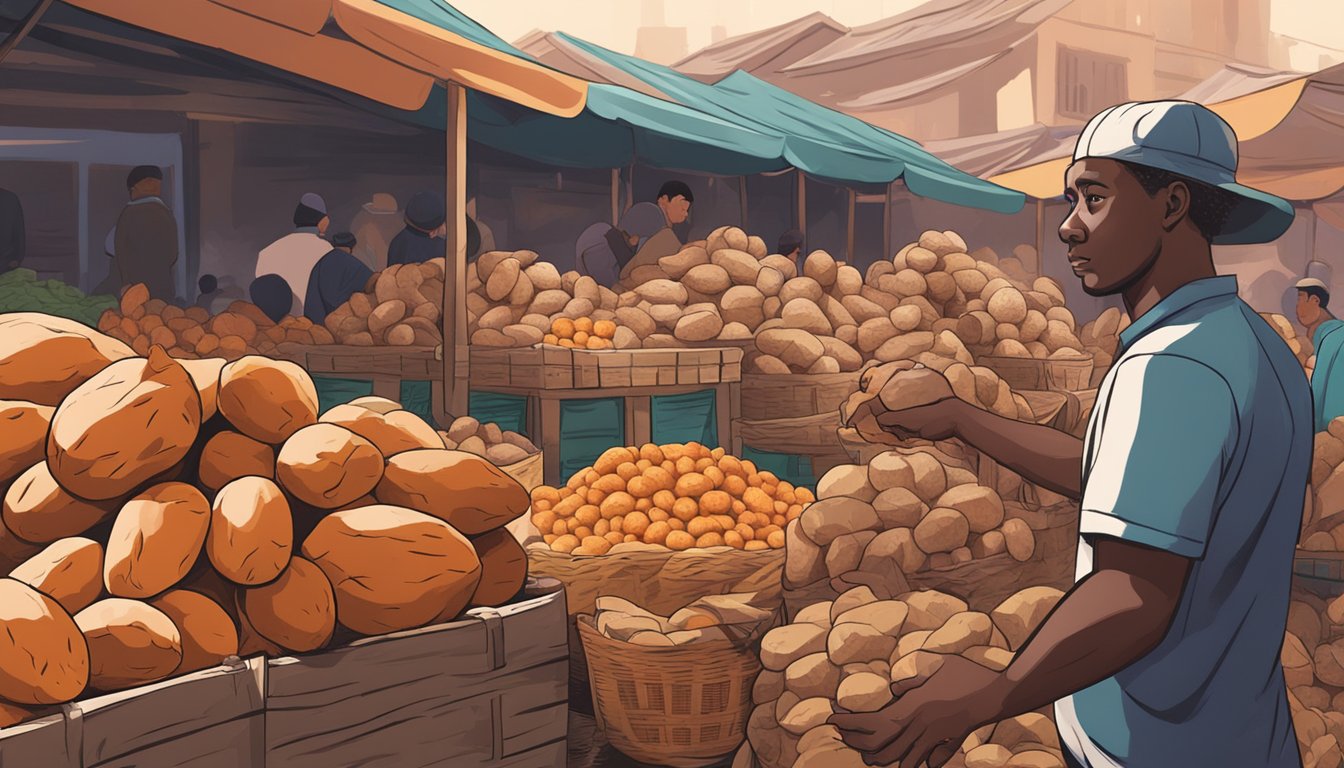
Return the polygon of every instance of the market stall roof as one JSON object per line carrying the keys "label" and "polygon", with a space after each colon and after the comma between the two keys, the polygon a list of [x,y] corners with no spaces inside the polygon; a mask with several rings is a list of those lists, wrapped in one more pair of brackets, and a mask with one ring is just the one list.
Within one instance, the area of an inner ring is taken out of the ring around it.
{"label": "market stall roof", "polygon": [[705,82],[713,83],[737,70],[743,70],[760,75],[776,72],[791,64],[820,50],[849,32],[849,28],[821,12],[813,12],[790,22],[766,29],[725,39],[700,50],[673,64],[673,68],[689,76]]}
{"label": "market stall roof", "polygon": [[[583,110],[587,82],[542,66],[519,54],[503,50],[478,33],[481,27],[445,4],[431,0],[174,0],[170,2],[125,2],[121,0],[67,0],[73,6],[155,32],[239,55],[400,109],[415,110],[424,106],[436,79],[447,80],[554,115],[569,117]],[[335,29],[327,24],[334,17]]]}
{"label": "market stall roof", "polygon": [[[1207,106],[1226,120],[1238,134],[1240,155],[1239,180],[1291,200],[1309,200],[1327,196],[1344,187],[1344,64]],[[1043,200],[1062,195],[1064,174],[1070,162],[1074,142],[1068,141],[1024,162],[1016,168],[990,177],[991,181]],[[1216,96],[1220,88],[1215,86],[1207,89]],[[1230,92],[1224,80],[1222,92]]]}
{"label": "market stall roof", "polygon": [[563,72],[594,82],[618,85],[658,98],[664,96],[642,80],[601,59],[584,55],[562,39],[554,32],[545,32],[537,30],[514,42],[519,49],[539,62]]}
{"label": "market stall roof", "polygon": [[1006,170],[1019,167],[1035,159],[1045,156],[1061,156],[1072,152],[1079,131],[1077,126],[1049,126],[1037,123],[1027,127],[988,134],[925,142],[925,149],[954,166],[982,178],[987,178]]}
{"label": "market stall roof", "polygon": [[1216,103],[1243,96],[1307,76],[1308,72],[1285,71],[1265,68],[1247,64],[1234,62],[1225,64],[1223,68],[1176,98],[1205,104]]}
{"label": "market stall roof", "polygon": [[854,118],[825,108],[739,70],[712,87],[660,65],[612,51],[559,32],[558,38],[591,57],[599,59],[641,79],[672,100],[704,112],[728,116],[760,132],[783,137],[786,160],[795,167],[813,175],[846,183],[889,183],[902,176],[914,193],[948,202],[1003,212],[1017,212],[1024,201],[1020,195],[991,185],[962,172],[927,153],[917,143]]}

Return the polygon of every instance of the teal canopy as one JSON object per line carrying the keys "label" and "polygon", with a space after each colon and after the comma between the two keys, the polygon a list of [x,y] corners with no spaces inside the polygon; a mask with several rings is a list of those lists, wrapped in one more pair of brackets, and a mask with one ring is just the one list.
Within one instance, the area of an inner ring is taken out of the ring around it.
{"label": "teal canopy", "polygon": [[667,67],[610,50],[561,32],[556,35],[579,51],[632,75],[671,99],[702,112],[734,116],[734,120],[759,131],[784,137],[785,157],[792,165],[812,175],[842,182],[869,182],[888,183],[902,177],[912,192],[941,201],[1013,214],[1022,208],[1025,198],[1021,193],[991,184],[961,171],[933,156],[913,141],[834,110],[828,109],[740,70],[710,86]]}

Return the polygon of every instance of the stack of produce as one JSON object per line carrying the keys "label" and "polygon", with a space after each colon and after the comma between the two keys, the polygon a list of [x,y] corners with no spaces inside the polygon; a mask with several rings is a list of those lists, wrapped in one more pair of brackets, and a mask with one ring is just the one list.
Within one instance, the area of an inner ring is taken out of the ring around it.
{"label": "stack of produce", "polygon": [[1325,552],[1344,552],[1344,488],[1344,416],[1331,421],[1326,431],[1315,435],[1311,479],[1305,499],[1299,548],[1310,551]]}
{"label": "stack of produce", "polygon": [[[748,749],[763,768],[862,768],[861,756],[844,745],[836,728],[827,724],[835,705],[850,712],[874,712],[892,702],[891,684],[911,678],[928,678],[940,667],[946,655],[958,655],[989,668],[1001,671],[1064,594],[1057,589],[1036,586],[1010,596],[989,613],[971,611],[961,599],[935,591],[911,592],[883,601],[866,587],[859,587],[842,594],[837,600],[814,604],[797,614],[792,624],[770,630],[761,643],[761,671],[752,694],[755,707],[748,723]],[[1030,766],[1052,768],[1064,766],[1057,730],[1048,710],[1023,714],[980,729],[968,737],[948,766]]]}
{"label": "stack of produce", "polygon": [[1314,348],[1311,338],[1304,336],[1299,336],[1293,323],[1284,315],[1261,312],[1261,316],[1284,341],[1307,372],[1308,377],[1315,366],[1314,353]]}
{"label": "stack of produce", "polygon": [[613,349],[615,336],[619,328],[616,323],[610,320],[594,320],[590,317],[582,317],[572,320],[566,317],[559,317],[551,320],[550,331],[543,337],[543,343],[570,348],[594,350]]}
{"label": "stack of produce", "polygon": [[117,308],[104,311],[96,323],[99,330],[128,345],[139,355],[146,355],[151,346],[160,346],[174,357],[184,359],[216,357],[232,361],[248,354],[273,354],[280,343],[315,344],[333,344],[335,339],[325,328],[315,325],[306,317],[286,316],[276,325],[256,305],[241,301],[233,302],[226,311],[212,317],[201,307],[178,307],[150,297],[144,284],[136,284],[125,289]]}
{"label": "stack of produce", "polygon": [[1307,591],[1295,590],[1287,618],[1287,627],[1281,658],[1297,738],[1305,767],[1340,765],[1344,760],[1341,748],[1344,743],[1344,598],[1337,597],[1327,601]]}
{"label": "stack of produce", "polygon": [[73,320],[93,326],[104,311],[117,305],[115,296],[99,295],[86,296],[79,289],[54,279],[39,281],[35,272],[29,269],[17,268],[0,274],[0,312],[40,312]]}
{"label": "stack of produce", "polygon": [[363,292],[353,294],[349,300],[331,312],[325,320],[325,328],[339,343],[360,346],[434,346],[442,343],[441,325],[444,290],[444,259],[438,258],[418,264],[393,265],[371,277]]}
{"label": "stack of produce", "polygon": [[848,585],[890,583],[893,575],[948,568],[1005,553],[1020,562],[1031,560],[1037,549],[1033,525],[1044,528],[1044,521],[1017,504],[1006,504],[994,489],[979,485],[974,474],[960,467],[944,463],[932,448],[905,453],[890,451],[879,455],[867,466],[843,465],[833,468],[818,482],[818,501],[808,507],[797,521],[786,528],[786,584],[797,589],[828,578],[843,591]]}
{"label": "stack of produce", "polygon": [[[749,373],[829,373],[860,370],[865,360],[917,359],[931,365],[933,359],[972,364],[974,355],[1081,357],[1081,345],[1059,284],[1045,277],[1028,284],[1014,279],[990,261],[973,258],[956,232],[928,231],[893,257],[870,266],[866,275],[818,250],[807,256],[800,276],[790,258],[765,254],[765,247],[736,227],[717,229],[706,241],[688,244],[680,252],[634,272],[627,281],[638,299],[629,323],[658,331],[676,343],[757,340],[745,361]],[[981,252],[982,259],[994,259],[992,252]],[[624,306],[628,293],[617,298]]]}
{"label": "stack of produce", "polygon": [[771,612],[752,605],[753,593],[711,595],[697,600],[667,617],[655,614],[625,599],[612,596],[597,597],[593,622],[598,632],[611,639],[642,646],[665,647],[685,645],[748,635],[771,616]]}
{"label": "stack of produce", "polygon": [[1092,355],[1096,369],[1105,370],[1111,366],[1118,351],[1119,335],[1130,323],[1128,315],[1113,307],[1103,311],[1097,319],[1084,325],[1079,334],[1080,339],[1083,343],[1086,351]]}
{"label": "stack of produce", "polygon": [[497,466],[506,466],[514,464],[538,453],[537,447],[527,438],[519,433],[502,429],[495,423],[482,423],[471,416],[462,416],[454,420],[447,431],[438,432],[447,448],[482,456]]}
{"label": "stack of produce", "polygon": [[784,548],[784,527],[798,519],[815,497],[805,488],[796,488],[767,471],[759,471],[752,462],[727,455],[722,447],[713,449],[693,443],[620,447],[606,450],[592,467],[578,471],[563,487],[540,486],[532,491],[532,522],[553,551],[576,555],[605,555],[652,545],[678,551],[699,548],[727,547],[748,551]]}
{"label": "stack of produce", "polygon": [[527,492],[499,469],[477,456],[447,449],[434,429],[409,413],[343,405],[319,415],[314,383],[300,367],[266,358],[176,360],[156,345],[142,358],[121,342],[70,321],[33,313],[0,316],[0,415],[9,430],[0,455],[0,486],[6,487],[0,541],[0,615],[8,640],[0,645],[0,693],[6,725],[34,714],[31,707],[72,701],[86,692],[123,689],[214,665],[231,655],[314,651],[359,635],[377,635],[450,620],[470,606],[499,605],[515,597],[526,579],[526,553],[503,526],[527,510]]}

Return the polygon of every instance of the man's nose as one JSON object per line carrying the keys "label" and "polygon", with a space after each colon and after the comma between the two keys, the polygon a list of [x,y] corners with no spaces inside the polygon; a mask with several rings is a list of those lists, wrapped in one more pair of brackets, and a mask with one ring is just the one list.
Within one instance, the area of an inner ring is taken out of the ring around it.
{"label": "man's nose", "polygon": [[1058,232],[1060,239],[1066,244],[1071,246],[1085,242],[1087,237],[1087,232],[1075,208],[1069,213],[1060,226]]}

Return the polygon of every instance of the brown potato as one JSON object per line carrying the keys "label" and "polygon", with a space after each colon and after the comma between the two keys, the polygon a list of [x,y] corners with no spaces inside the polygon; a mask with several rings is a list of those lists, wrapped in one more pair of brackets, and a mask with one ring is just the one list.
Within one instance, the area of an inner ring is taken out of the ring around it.
{"label": "brown potato", "polygon": [[220,665],[227,657],[238,655],[238,632],[233,620],[223,607],[210,598],[195,591],[171,590],[151,602],[152,606],[167,615],[179,631],[182,650],[182,661],[172,674],[183,674]]}
{"label": "brown potato", "polygon": [[236,432],[225,430],[209,439],[203,448],[199,461],[199,479],[206,488],[216,491],[238,478],[250,476],[274,478],[276,455],[272,446]]}
{"label": "brown potato", "polygon": [[[527,569],[527,557],[524,549],[508,529],[498,529],[474,539],[472,543],[481,562],[482,573],[480,582],[470,602],[471,606],[501,606],[518,594],[526,581]],[[445,620],[453,616],[445,616]]]}
{"label": "brown potato", "polygon": [[0,443],[0,487],[17,477],[28,468],[44,460],[47,435],[56,408],[18,400],[0,400],[0,433],[5,437]]}
{"label": "brown potato", "polygon": [[89,652],[80,628],[56,600],[15,579],[0,578],[0,623],[6,631],[0,632],[0,697],[24,705],[57,704],[73,700],[81,694],[89,680]]}
{"label": "brown potato", "polygon": [[56,410],[47,442],[47,458],[52,476],[69,492],[91,501],[123,497],[182,461],[197,437],[202,413],[199,391],[185,369],[158,347],[151,350],[148,358],[128,358],[109,365],[67,396]]}
{"label": "brown potato", "polygon": [[382,479],[374,494],[381,502],[417,510],[436,516],[466,535],[478,535],[500,527],[522,515],[529,506],[528,492],[514,479],[482,458],[461,451],[425,449],[405,452],[389,459]]}
{"label": "brown potato", "polygon": [[179,667],[183,658],[181,636],[176,626],[166,614],[144,602],[119,598],[110,598],[93,604],[75,616],[75,622],[87,641],[90,668],[88,685],[104,691],[114,691],[156,681],[168,677]]}
{"label": "brown potato", "polygon": [[253,629],[263,637],[285,649],[298,652],[314,651],[322,647],[332,638],[336,621],[336,603],[331,583],[321,569],[312,562],[300,557],[294,557],[280,577],[266,585],[247,589],[243,594],[243,609]]}
{"label": "brown potato", "polygon": [[435,429],[411,412],[399,409],[382,413],[352,404],[335,406],[321,416],[320,422],[333,424],[343,427],[373,443],[384,457],[391,457],[409,450],[432,448],[444,449],[444,442]]}
{"label": "brown potato", "polygon": [[257,440],[272,444],[281,444],[299,430],[317,422],[318,400],[315,385],[307,372],[294,363],[255,356],[247,356],[225,366],[221,371],[219,395],[219,410],[240,432]]}
{"label": "brown potato", "polygon": [[117,515],[106,550],[104,566],[104,581],[108,592],[117,597],[146,598],[159,594],[180,582],[190,571],[201,551],[210,522],[210,505],[202,494],[193,487],[182,483],[169,482],[154,486],[128,501]]}
{"label": "brown potato", "polygon": [[205,548],[211,563],[220,574],[234,583],[249,586],[264,584],[277,578],[289,564],[293,546],[293,521],[289,503],[277,485],[269,479],[257,477],[243,477],[228,484],[215,496]]}
{"label": "brown potato", "polygon": [[103,547],[95,541],[80,537],[70,537],[55,542],[29,560],[16,567],[10,574],[10,578],[20,581],[58,601],[68,614],[75,614],[94,602],[102,592]]}
{"label": "brown potato", "polygon": [[113,362],[133,356],[133,351],[124,343],[96,331],[76,321],[38,313],[14,312],[0,316],[0,399],[29,401],[40,405],[55,406],[74,390]]}
{"label": "brown potato", "polygon": [[380,634],[422,626],[442,617],[454,616],[467,606],[481,579],[481,563],[470,542],[450,525],[434,517],[408,509],[383,505],[333,512],[321,520],[302,546],[303,555],[316,563],[328,577],[335,591],[339,623],[361,634]]}
{"label": "brown potato", "polygon": [[284,443],[277,456],[276,477],[282,487],[303,502],[322,509],[340,508],[373,491],[383,476],[383,457],[373,443],[343,427],[325,423],[311,425],[296,432]]}
{"label": "brown potato", "polygon": [[202,359],[182,359],[178,361],[190,376],[197,388],[202,403],[202,423],[206,422],[218,412],[218,393],[221,370],[229,362],[223,358],[204,358]]}
{"label": "brown potato", "polygon": [[80,499],[66,492],[51,475],[46,461],[35,465],[17,478],[4,496],[3,513],[5,528],[25,541],[42,544],[81,534],[113,514],[117,508],[115,502],[91,502]]}

